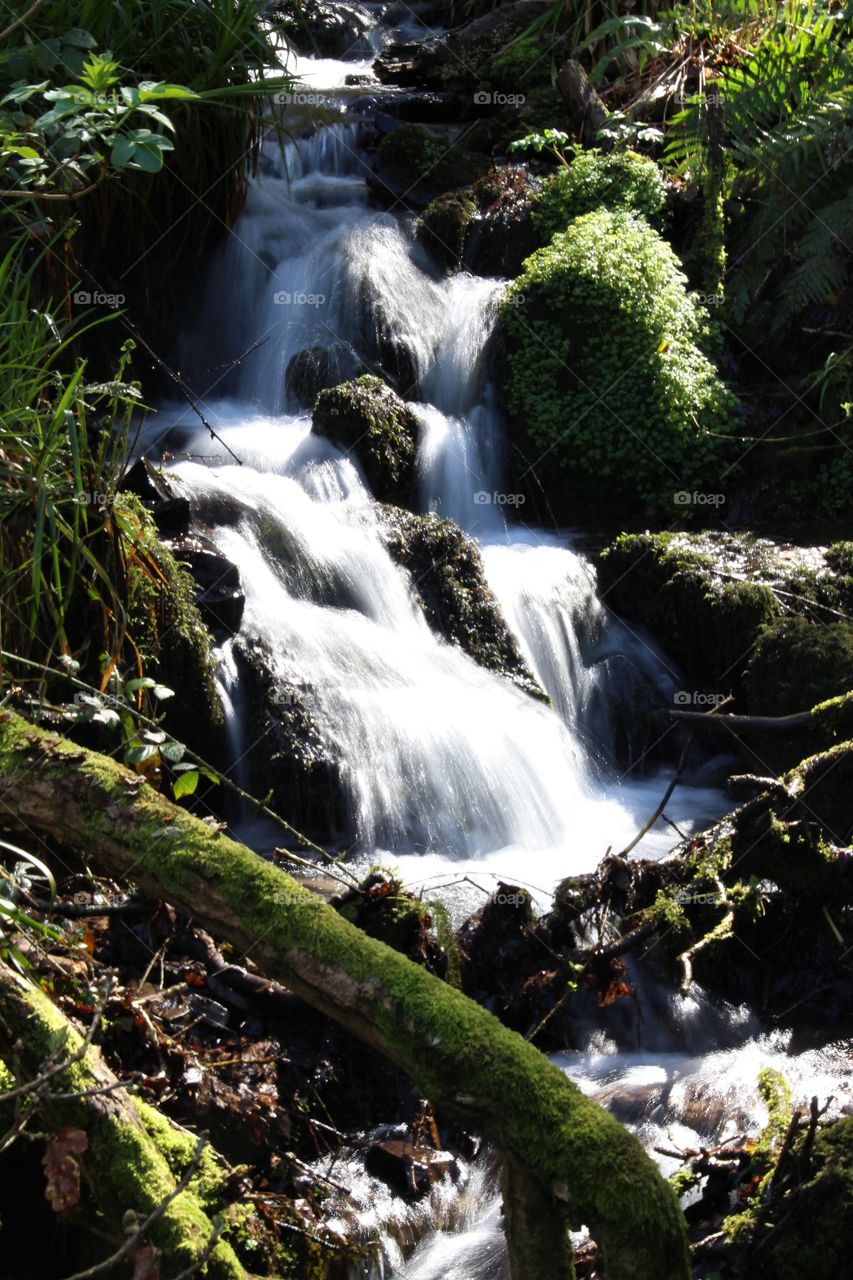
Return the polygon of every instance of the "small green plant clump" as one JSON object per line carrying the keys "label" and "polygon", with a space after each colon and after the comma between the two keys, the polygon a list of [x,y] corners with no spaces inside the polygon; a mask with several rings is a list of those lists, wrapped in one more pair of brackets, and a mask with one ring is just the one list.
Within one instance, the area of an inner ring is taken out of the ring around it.
{"label": "small green plant clump", "polygon": [[666,186],[660,170],[653,160],[630,151],[605,154],[597,150],[580,151],[568,166],[561,167],[548,181],[536,200],[533,215],[534,222],[544,241],[565,229],[573,219],[602,207],[613,210],[624,209],[643,217],[660,230],[666,199]]}
{"label": "small green plant clump", "polygon": [[627,212],[602,209],[577,218],[547,246],[532,255],[505,296],[503,308],[508,340],[510,409],[527,434],[530,450],[567,473],[591,501],[641,500],[671,507],[674,491],[719,489],[724,436],[732,426],[733,398],[707,354],[714,334],[706,313],[689,291],[674,252],[646,221]]}

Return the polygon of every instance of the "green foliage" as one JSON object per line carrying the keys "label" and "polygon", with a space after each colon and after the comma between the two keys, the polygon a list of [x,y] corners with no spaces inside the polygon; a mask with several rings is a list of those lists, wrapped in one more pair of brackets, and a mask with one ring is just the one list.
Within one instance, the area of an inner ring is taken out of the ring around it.
{"label": "green foliage", "polygon": [[[735,260],[727,289],[734,316],[744,317],[748,309],[757,306],[776,330],[800,316],[806,308],[842,290],[848,278],[849,242],[853,224],[851,188],[853,129],[853,64],[849,47],[853,14],[815,3],[799,4],[790,0],[755,29],[745,57],[722,68],[707,88],[723,102],[729,185],[727,195],[737,197],[744,211],[731,230]],[[708,103],[704,95],[697,95],[673,121],[667,136],[667,156],[682,174],[697,174],[704,165]],[[734,8],[728,34],[743,20]]]}
{"label": "green foliage", "polygon": [[613,210],[625,209],[645,218],[660,229],[666,198],[666,188],[661,172],[653,160],[630,151],[605,154],[596,150],[580,151],[568,168],[561,169],[550,178],[534,202],[533,220],[545,240],[564,229],[572,219],[602,207]]}
{"label": "green foliage", "polygon": [[711,433],[725,433],[731,426],[732,399],[705,351],[713,335],[706,313],[688,293],[674,252],[646,222],[625,212],[597,211],[578,218],[548,245],[531,256],[504,298],[503,311],[508,336],[510,405],[537,450],[553,464],[569,472],[594,500],[609,501],[622,496],[672,505],[674,490],[719,488],[721,443]]}

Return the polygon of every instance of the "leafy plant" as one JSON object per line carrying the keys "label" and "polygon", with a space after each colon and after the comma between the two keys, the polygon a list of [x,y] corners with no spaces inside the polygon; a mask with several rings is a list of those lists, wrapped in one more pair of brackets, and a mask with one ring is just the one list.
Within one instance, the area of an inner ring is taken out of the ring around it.
{"label": "leafy plant", "polygon": [[11,855],[16,859],[11,870],[0,861],[0,958],[9,961],[22,972],[31,968],[30,962],[15,941],[15,936],[22,933],[53,941],[61,937],[56,930],[33,917],[26,909],[27,901],[33,903],[36,896],[52,902],[56,894],[56,883],[50,869],[36,856],[4,840],[0,840],[0,859],[4,859]]}
{"label": "leafy plant", "polygon": [[580,151],[570,165],[561,169],[549,179],[535,200],[533,220],[542,235],[547,238],[566,227],[572,219],[601,207],[613,209],[623,208],[645,218],[654,225],[660,226],[666,199],[666,187],[658,166],[650,159],[631,152],[602,153],[596,150]]}
{"label": "leafy plant", "polygon": [[533,254],[507,292],[502,308],[508,336],[510,407],[528,435],[532,448],[571,476],[589,498],[606,502],[627,498],[672,503],[674,490],[715,487],[721,447],[719,440],[731,427],[733,400],[707,354],[713,333],[705,311],[688,291],[676,256],[659,235],[643,220],[623,211],[600,210],[577,218],[546,247]]}

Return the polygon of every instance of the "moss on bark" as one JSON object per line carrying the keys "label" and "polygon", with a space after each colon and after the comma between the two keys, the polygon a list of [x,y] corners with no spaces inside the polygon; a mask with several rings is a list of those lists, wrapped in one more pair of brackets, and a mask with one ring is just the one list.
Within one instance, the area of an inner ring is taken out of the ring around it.
{"label": "moss on bark", "polygon": [[566,1242],[563,1224],[587,1225],[602,1250],[608,1280],[685,1280],[689,1273],[684,1221],[675,1197],[635,1138],[533,1047],[463,995],[382,944],[368,938],[286,874],[178,808],[118,764],[33,727],[12,712],[0,712],[0,770],[10,817],[73,848],[86,848],[89,857],[175,904],[242,950],[250,948],[258,965],[407,1071],[433,1103],[452,1117],[476,1126],[549,1197],[549,1226]]}

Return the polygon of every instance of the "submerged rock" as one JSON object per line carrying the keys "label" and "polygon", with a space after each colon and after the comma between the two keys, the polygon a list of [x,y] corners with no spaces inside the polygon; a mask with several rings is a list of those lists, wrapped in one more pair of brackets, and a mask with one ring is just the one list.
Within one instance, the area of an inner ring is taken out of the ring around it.
{"label": "submerged rock", "polygon": [[419,602],[432,629],[449,642],[464,650],[481,665],[508,677],[526,693],[543,700],[546,696],[526,665],[486,579],[482,558],[475,542],[452,521],[434,514],[416,515],[395,507],[380,508],[380,526],[385,545],[394,560],[410,573]]}
{"label": "submerged rock", "polygon": [[323,391],[317,397],[313,417],[312,430],[355,456],[362,469],[375,497],[381,501],[409,504],[414,494],[418,421],[410,407],[381,379],[371,375],[364,376]]}

